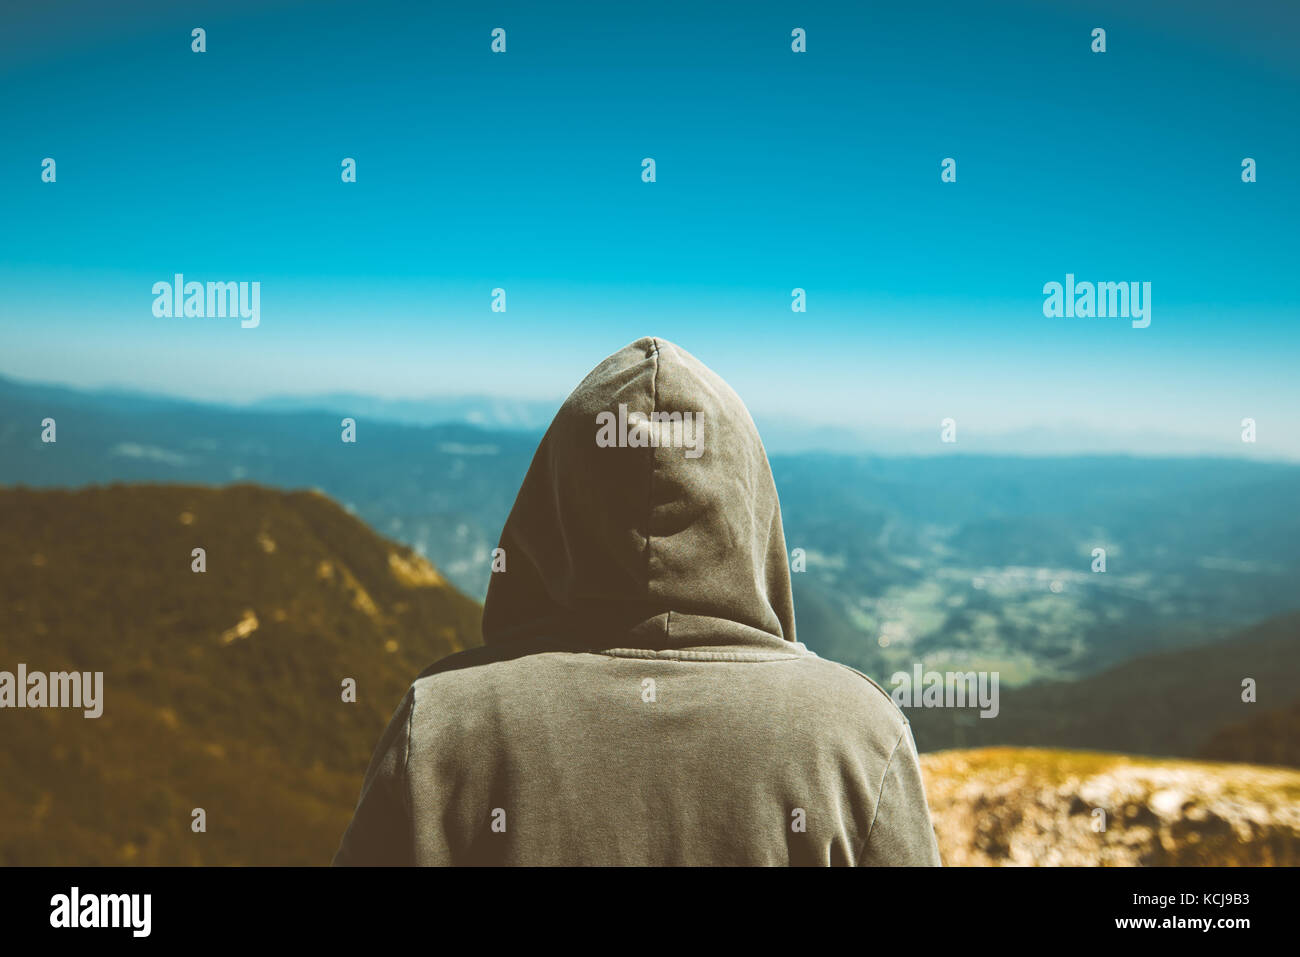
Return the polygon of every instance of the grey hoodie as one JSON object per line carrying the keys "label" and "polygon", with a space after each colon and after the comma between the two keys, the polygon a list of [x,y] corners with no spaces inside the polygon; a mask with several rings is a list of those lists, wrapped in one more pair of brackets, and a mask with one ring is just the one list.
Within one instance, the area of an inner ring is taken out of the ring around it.
{"label": "grey hoodie", "polygon": [[[484,647],[453,655],[425,671],[407,691],[377,748],[334,864],[934,865],[939,859],[909,724],[885,691],[861,673],[818,657],[797,642],[788,562],[777,495],[764,448],[741,400],[723,380],[684,350],[661,339],[644,337],[601,362],[566,400],[540,444],[500,537],[506,568],[492,575],[484,610]],[[679,419],[648,422],[653,414],[692,413]]]}

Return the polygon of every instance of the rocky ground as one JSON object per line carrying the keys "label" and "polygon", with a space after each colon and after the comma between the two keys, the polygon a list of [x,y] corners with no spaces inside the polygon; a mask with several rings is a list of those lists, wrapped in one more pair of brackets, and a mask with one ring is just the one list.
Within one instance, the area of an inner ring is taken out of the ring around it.
{"label": "rocky ground", "polygon": [[1104,866],[1207,865],[1295,865],[1300,863],[1300,770],[1251,765],[1154,759],[1102,753],[1013,748],[929,752],[920,758],[943,862],[951,866],[980,865]]}

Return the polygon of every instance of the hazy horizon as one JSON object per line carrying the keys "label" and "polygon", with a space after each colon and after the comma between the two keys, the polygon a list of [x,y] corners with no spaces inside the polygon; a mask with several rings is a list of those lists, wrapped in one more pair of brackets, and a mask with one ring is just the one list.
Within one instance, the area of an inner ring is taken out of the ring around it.
{"label": "hazy horizon", "polygon": [[[912,457],[959,454],[1038,457],[1113,456],[1164,458],[1226,458],[1286,464],[1300,463],[1300,449],[1227,441],[1213,444],[1196,435],[1135,430],[1098,432],[1078,422],[993,431],[961,428],[957,443],[943,444],[939,422],[931,429],[876,426],[805,419],[764,408],[761,403],[750,408],[771,454],[825,453]],[[466,424],[489,430],[524,432],[540,436],[566,396],[537,397],[444,392],[410,396],[352,393],[339,391],[296,393],[275,392],[233,400],[143,389],[133,385],[84,386],[76,383],[34,380],[0,369],[0,380],[16,383],[21,387],[67,389],[89,396],[99,394],[196,404],[231,411],[267,413],[317,411],[352,415],[398,425]]]}

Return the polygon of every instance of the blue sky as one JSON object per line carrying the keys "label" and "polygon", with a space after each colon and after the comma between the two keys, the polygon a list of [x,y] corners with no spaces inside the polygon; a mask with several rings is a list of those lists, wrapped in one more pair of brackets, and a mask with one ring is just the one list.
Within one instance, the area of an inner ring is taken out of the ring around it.
{"label": "blue sky", "polygon": [[[0,50],[0,375],[91,386],[116,385],[218,400],[345,390],[396,397],[467,392],[561,398],[598,359],[642,334],[671,338],[723,373],[757,413],[883,428],[935,428],[946,415],[982,433],[1069,428],[1119,435],[1169,432],[1230,446],[1244,416],[1259,420],[1261,453],[1300,457],[1300,307],[1296,296],[1300,7],[1290,2],[1073,3],[999,2],[596,5],[589,4],[46,3],[6,12]],[[154,318],[150,286],[180,271],[189,279],[261,281],[261,327],[243,331],[237,321]],[[1153,323],[1140,331],[1119,319],[1045,319],[1041,286],[1070,272],[1091,281],[1150,281]],[[790,312],[790,289],[807,289],[808,313]],[[208,52],[190,52],[190,28],[206,28]],[[808,53],[790,52],[791,28],[807,29]],[[491,54],[489,32],[507,29],[507,54]],[[342,157],[358,160],[358,182],[340,182]],[[958,182],[940,183],[942,158],[957,159]],[[1241,183],[1240,161],[1256,158],[1259,182]],[[508,312],[489,311],[492,288],[507,289]],[[641,183],[641,159],[656,158],[658,182]],[[1106,28],[1108,52],[1090,52],[1090,31]],[[40,161],[56,158],[58,182],[40,182]]]}

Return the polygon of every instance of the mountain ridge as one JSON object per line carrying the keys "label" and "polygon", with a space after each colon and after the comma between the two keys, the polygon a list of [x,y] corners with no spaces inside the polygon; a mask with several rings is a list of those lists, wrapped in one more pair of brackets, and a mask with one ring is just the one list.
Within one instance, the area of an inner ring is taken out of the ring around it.
{"label": "mountain ridge", "polygon": [[[1286,721],[1300,703],[1300,611],[1276,616],[1238,631],[1229,638],[1139,657],[1098,673],[1066,682],[1055,681],[1002,690],[999,717],[989,722],[954,710],[905,708],[922,749],[1006,746],[1074,748],[1143,755],[1288,764],[1297,760],[1296,742],[1286,736],[1262,739],[1245,729],[1271,728],[1275,732],[1298,726]],[[1258,701],[1242,701],[1242,680],[1254,679]]]}
{"label": "mountain ridge", "polygon": [[[87,720],[79,710],[0,710],[0,863],[79,864],[327,864],[350,815],[371,750],[414,675],[443,656],[480,643],[480,609],[410,548],[380,537],[335,502],[313,492],[283,492],[252,486],[119,485],[75,490],[0,489],[0,669],[103,671],[103,716]],[[193,572],[193,548],[206,549],[206,572]],[[192,832],[191,814],[202,807],[208,830]],[[355,702],[344,701],[344,681],[355,681]]]}

